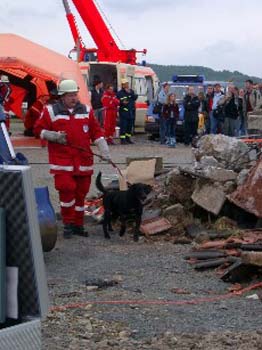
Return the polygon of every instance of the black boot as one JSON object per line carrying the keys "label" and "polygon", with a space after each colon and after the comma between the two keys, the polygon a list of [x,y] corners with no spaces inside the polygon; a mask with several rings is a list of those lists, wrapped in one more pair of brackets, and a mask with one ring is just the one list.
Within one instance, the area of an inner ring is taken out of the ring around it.
{"label": "black boot", "polygon": [[88,233],[85,229],[84,226],[80,226],[74,225],[73,228],[73,234],[76,235],[84,237],[88,237]]}
{"label": "black boot", "polygon": [[134,143],[129,136],[126,136],[126,143],[129,144],[134,144]]}
{"label": "black boot", "polygon": [[64,227],[63,236],[65,239],[69,239],[72,238],[73,234],[73,225],[71,224],[65,224]]}

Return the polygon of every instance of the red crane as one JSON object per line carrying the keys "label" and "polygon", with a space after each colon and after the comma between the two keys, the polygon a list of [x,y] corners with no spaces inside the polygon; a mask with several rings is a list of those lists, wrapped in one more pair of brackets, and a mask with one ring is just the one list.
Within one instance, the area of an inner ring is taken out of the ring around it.
{"label": "red crane", "polygon": [[67,20],[68,21],[75,44],[75,48],[74,49],[70,51],[70,53],[73,51],[77,51],[78,55],[78,61],[80,62],[85,60],[85,54],[88,53],[93,53],[97,52],[97,48],[86,48],[84,44],[75,19],[74,15],[72,13],[69,5],[68,0],[62,0],[65,9]]}
{"label": "red crane", "polygon": [[67,0],[63,0],[64,6],[66,10],[67,17],[75,43],[80,51],[81,60],[83,59],[85,52],[96,52],[98,61],[111,62],[121,62],[136,65],[136,55],[139,51],[146,55],[146,50],[138,51],[134,49],[127,50],[123,50],[119,48],[106,25],[100,13],[93,0],[72,0],[83,21],[97,46],[97,49],[86,49],[84,46],[76,24],[75,18],[71,12]]}

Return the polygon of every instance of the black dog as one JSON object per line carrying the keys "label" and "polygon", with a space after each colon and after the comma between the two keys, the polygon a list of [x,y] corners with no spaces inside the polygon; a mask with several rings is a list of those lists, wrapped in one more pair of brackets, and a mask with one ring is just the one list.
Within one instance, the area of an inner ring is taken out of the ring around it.
{"label": "black dog", "polygon": [[110,239],[108,231],[113,231],[111,223],[111,218],[115,219],[119,217],[121,223],[120,236],[124,236],[126,229],[126,220],[131,214],[135,214],[135,220],[136,224],[134,234],[134,241],[138,241],[139,233],[139,228],[141,223],[141,219],[143,210],[143,203],[152,189],[150,185],[140,183],[134,184],[129,187],[127,191],[107,191],[104,187],[101,181],[101,173],[100,171],[96,179],[96,185],[99,191],[104,194],[103,199],[103,203],[105,211],[104,216],[103,226],[104,234],[105,238]]}

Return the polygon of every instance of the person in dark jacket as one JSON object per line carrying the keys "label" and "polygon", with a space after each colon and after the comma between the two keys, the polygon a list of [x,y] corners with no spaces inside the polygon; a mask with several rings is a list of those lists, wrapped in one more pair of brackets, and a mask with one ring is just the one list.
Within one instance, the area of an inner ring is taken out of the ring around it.
{"label": "person in dark jacket", "polygon": [[122,79],[121,84],[122,82],[122,89],[117,93],[117,97],[120,102],[119,110],[120,128],[120,141],[122,145],[129,144],[133,144],[133,141],[131,139],[132,130],[133,124],[133,118],[134,120],[133,114],[134,102],[136,98],[134,92],[129,87],[129,83],[127,79]]}
{"label": "person in dark jacket", "polygon": [[205,123],[206,134],[210,134],[211,128],[211,119],[213,103],[214,92],[214,88],[212,85],[208,85],[207,90],[206,97],[207,111],[208,113],[206,118]]}
{"label": "person in dark jacket", "polygon": [[174,93],[170,93],[167,98],[166,102],[163,106],[162,117],[166,119],[166,140],[167,138],[166,144],[170,147],[175,147],[176,145],[176,137],[175,133],[176,123],[179,117],[179,108],[177,103],[176,102],[176,96]]}
{"label": "person in dark jacket", "polygon": [[243,107],[242,102],[238,95],[238,89],[234,86],[230,93],[230,91],[229,91],[226,97],[224,110],[225,112],[224,133],[225,135],[234,137],[238,136],[239,132],[238,131],[238,121],[240,116],[240,112]]}
{"label": "person in dark jacket", "polygon": [[198,111],[200,104],[199,98],[195,95],[194,91],[194,87],[190,86],[188,89],[188,93],[185,97],[183,103],[185,111],[184,117],[185,139],[184,141],[185,145],[189,145],[197,134],[198,124]]}
{"label": "person in dark jacket", "polygon": [[91,93],[91,104],[94,111],[95,116],[99,123],[102,128],[103,126],[103,106],[102,102],[103,90],[103,84],[101,80],[96,80],[95,82],[94,80],[94,85],[92,90]]}

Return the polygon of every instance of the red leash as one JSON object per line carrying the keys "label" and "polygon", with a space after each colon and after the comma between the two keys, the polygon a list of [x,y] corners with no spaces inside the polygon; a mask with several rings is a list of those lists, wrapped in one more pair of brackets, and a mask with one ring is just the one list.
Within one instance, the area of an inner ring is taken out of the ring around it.
{"label": "red leash", "polygon": [[72,145],[74,144],[69,144],[69,146],[80,151],[85,152],[91,153],[90,157],[95,156],[96,156],[102,160],[109,163],[110,164],[117,170],[120,175],[120,176],[124,178],[124,177],[119,167],[110,159],[106,159],[102,156],[99,154],[95,153],[91,150],[92,151],[89,151],[86,149],[80,146]]}

